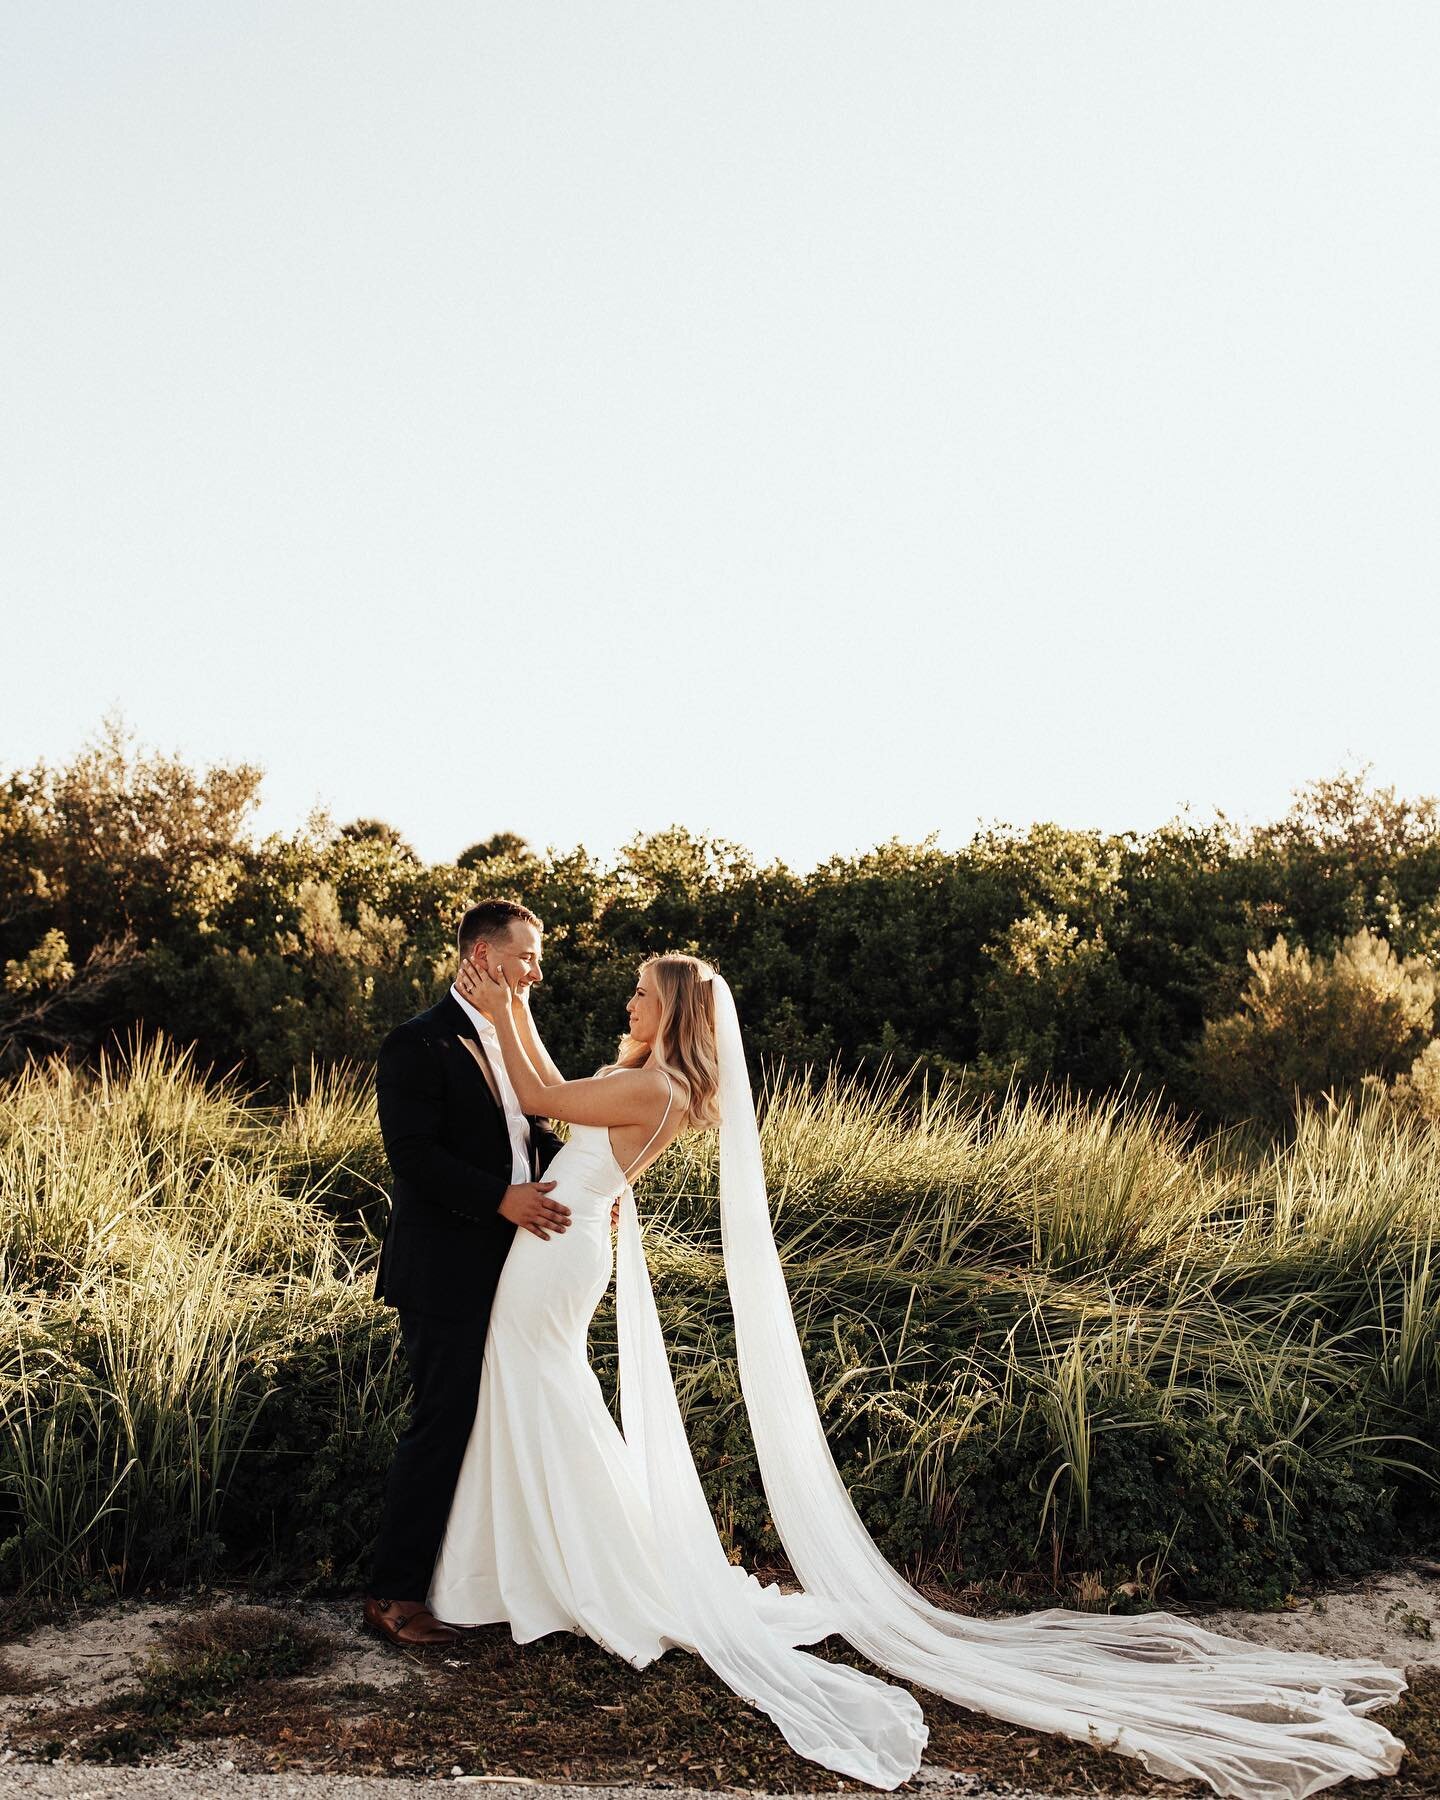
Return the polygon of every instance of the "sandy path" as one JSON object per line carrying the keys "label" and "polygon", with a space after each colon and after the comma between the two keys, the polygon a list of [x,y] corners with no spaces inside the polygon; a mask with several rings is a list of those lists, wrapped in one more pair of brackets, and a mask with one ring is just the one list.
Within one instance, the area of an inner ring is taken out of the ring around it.
{"label": "sandy path", "polygon": [[1339,1657],[1369,1658],[1402,1668],[1440,1668],[1440,1564],[1418,1559],[1402,1572],[1374,1577],[1303,1600],[1294,1610],[1261,1613],[1228,1611],[1206,1616],[1202,1622],[1212,1629],[1278,1648],[1304,1650]]}

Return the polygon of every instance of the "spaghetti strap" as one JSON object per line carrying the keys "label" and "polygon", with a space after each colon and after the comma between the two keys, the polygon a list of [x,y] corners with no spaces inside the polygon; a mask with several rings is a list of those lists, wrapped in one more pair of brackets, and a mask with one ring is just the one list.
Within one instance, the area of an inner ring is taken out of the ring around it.
{"label": "spaghetti strap", "polygon": [[667,1084],[667,1097],[666,1106],[661,1118],[650,1138],[626,1170],[622,1171],[622,1178],[628,1185],[632,1173],[643,1159],[664,1128],[673,1099],[673,1083],[668,1073],[663,1071]]}

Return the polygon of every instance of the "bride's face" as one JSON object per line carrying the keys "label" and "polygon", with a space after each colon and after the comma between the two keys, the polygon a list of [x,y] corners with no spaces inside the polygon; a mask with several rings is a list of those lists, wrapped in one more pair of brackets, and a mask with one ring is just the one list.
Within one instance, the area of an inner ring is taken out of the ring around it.
{"label": "bride's face", "polygon": [[661,1009],[658,992],[652,972],[642,971],[638,977],[635,989],[627,1004],[630,1036],[637,1042],[653,1046],[659,1030]]}

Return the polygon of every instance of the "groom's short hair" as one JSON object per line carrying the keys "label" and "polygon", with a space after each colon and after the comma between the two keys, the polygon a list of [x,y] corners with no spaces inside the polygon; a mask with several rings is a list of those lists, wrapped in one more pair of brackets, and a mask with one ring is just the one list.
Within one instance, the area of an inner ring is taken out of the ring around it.
{"label": "groom's short hair", "polygon": [[543,930],[542,920],[531,910],[519,902],[496,899],[482,901],[470,907],[461,918],[457,932],[457,949],[462,959],[469,954],[477,941],[491,942],[504,935],[518,922],[529,923]]}

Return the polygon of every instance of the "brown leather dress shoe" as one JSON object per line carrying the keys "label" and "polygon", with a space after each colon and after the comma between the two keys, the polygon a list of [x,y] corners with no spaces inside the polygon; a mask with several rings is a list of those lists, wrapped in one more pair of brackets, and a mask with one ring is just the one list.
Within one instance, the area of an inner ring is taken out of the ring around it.
{"label": "brown leather dress shoe", "polygon": [[450,1645],[458,1643],[460,1638],[458,1629],[436,1619],[424,1602],[398,1601],[367,1596],[364,1601],[363,1614],[365,1626],[394,1644],[407,1647]]}

